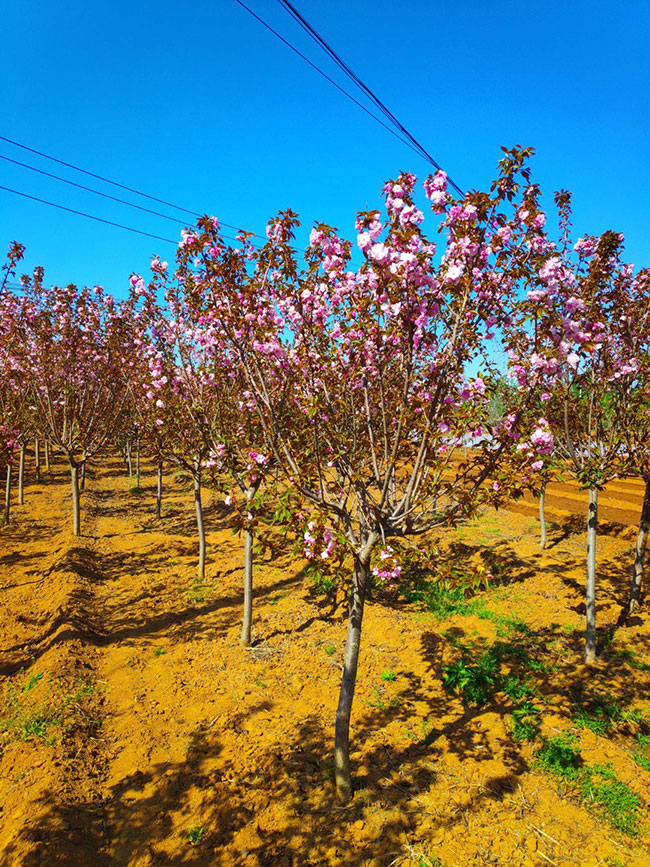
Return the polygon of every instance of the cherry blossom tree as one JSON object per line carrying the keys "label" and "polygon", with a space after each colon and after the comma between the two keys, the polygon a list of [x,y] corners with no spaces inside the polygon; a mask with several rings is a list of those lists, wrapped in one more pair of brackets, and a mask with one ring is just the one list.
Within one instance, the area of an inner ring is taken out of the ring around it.
{"label": "cherry blossom tree", "polygon": [[79,471],[83,463],[99,453],[109,441],[117,426],[126,395],[125,372],[129,362],[128,337],[125,318],[115,300],[100,287],[78,289],[74,286],[45,288],[42,269],[36,269],[33,280],[25,281],[24,313],[18,324],[14,348],[21,375],[29,387],[41,424],[50,440],[63,452],[70,466],[72,502],[73,534],[80,535]]}
{"label": "cherry blossom tree", "polygon": [[[560,217],[561,240],[556,244],[539,234],[537,265],[537,284],[530,288],[515,320],[512,345],[513,370],[522,389],[541,387],[550,409],[533,438],[539,443],[547,441],[569,474],[588,492],[586,622],[585,662],[592,663],[596,657],[596,549],[599,489],[621,472],[623,457],[622,439],[626,421],[616,409],[621,400],[614,395],[626,394],[636,380],[637,360],[629,354],[629,345],[616,323],[633,279],[632,268],[621,261],[622,235],[609,231],[598,237],[581,237],[572,248],[570,241],[570,198],[567,192],[555,195]],[[531,190],[520,218],[526,221],[536,210],[536,191]]]}
{"label": "cherry blossom tree", "polygon": [[[256,269],[255,278],[234,289],[224,286],[222,304],[241,308],[251,320],[230,335],[233,356],[238,358],[266,434],[266,449],[301,496],[328,515],[334,529],[313,526],[304,541],[311,549],[322,540],[324,557],[331,556],[334,538],[344,539],[353,563],[344,668],[335,726],[335,770],[338,794],[344,802],[351,797],[349,729],[359,656],[364,605],[371,572],[386,580],[400,573],[388,539],[420,534],[471,515],[482,503],[502,503],[520,485],[515,474],[499,470],[505,453],[517,453],[522,465],[536,459],[534,442],[518,443],[519,408],[513,407],[505,422],[490,424],[488,378],[469,371],[482,364],[483,349],[509,319],[509,299],[523,272],[517,254],[526,235],[510,204],[528,175],[526,151],[514,150],[505,154],[498,180],[489,194],[474,193],[457,202],[448,194],[445,173],[439,172],[424,185],[435,212],[442,214],[446,242],[442,259],[436,260],[436,247],[420,230],[424,217],[412,200],[416,177],[406,173],[384,187],[387,215],[384,222],[377,210],[359,214],[357,242],[363,254],[363,265],[351,271],[351,246],[325,224],[313,229],[304,272],[298,275],[290,244],[296,217],[290,213],[281,215],[268,226],[285,269]],[[529,398],[515,392],[522,405]]]}

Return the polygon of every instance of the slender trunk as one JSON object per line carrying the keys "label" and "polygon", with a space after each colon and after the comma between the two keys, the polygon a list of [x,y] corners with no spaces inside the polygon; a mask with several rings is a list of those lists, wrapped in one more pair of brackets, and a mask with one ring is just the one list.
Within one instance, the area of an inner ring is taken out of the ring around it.
{"label": "slender trunk", "polygon": [[648,536],[650,531],[650,478],[646,482],[645,491],[636,545],[633,578],[630,591],[629,606],[629,612],[632,613],[640,607],[641,590]]}
{"label": "slender trunk", "polygon": [[40,441],[38,437],[35,437],[35,468],[36,478],[39,483],[41,480],[41,473],[40,450]]}
{"label": "slender trunk", "polygon": [[132,469],[132,444],[130,438],[127,442],[127,462],[128,474],[131,479],[133,474]]}
{"label": "slender trunk", "polygon": [[545,550],[547,539],[547,535],[545,513],[545,496],[547,483],[544,479],[541,484],[539,502],[540,537],[540,541],[539,550]]}
{"label": "slender trunk", "polygon": [[136,485],[139,489],[140,487],[140,439],[138,436],[136,447]]}
{"label": "slender trunk", "polygon": [[589,497],[587,531],[587,577],[586,600],[586,639],[584,657],[584,662],[591,664],[596,660],[596,606],[595,602],[596,584],[596,546],[598,511],[598,490],[592,487],[589,491]]}
{"label": "slender trunk", "polygon": [[81,464],[80,471],[80,488],[82,491],[85,490],[86,476],[86,460],[84,459]]}
{"label": "slender trunk", "polygon": [[79,465],[76,463],[70,462],[71,482],[72,499],[73,521],[73,534],[80,537],[80,500],[79,477]]}
{"label": "slender trunk", "polygon": [[343,673],[336,716],[334,763],[337,794],[342,803],[348,802],[352,796],[352,787],[349,754],[350,750],[349,735],[351,712],[355,689],[361,638],[361,632],[367,586],[370,573],[370,556],[378,538],[372,533],[360,553],[355,554],[350,600]]}
{"label": "slender trunk", "polygon": [[19,460],[18,492],[18,501],[19,505],[24,505],[24,482],[25,460],[25,452],[26,450],[24,442],[20,447]]}
{"label": "slender trunk", "polygon": [[157,518],[161,518],[162,506],[163,484],[163,462],[159,460],[157,468],[157,482],[156,505],[156,514]]}
{"label": "slender trunk", "polygon": [[201,471],[198,459],[194,466],[194,497],[199,543],[199,552],[198,577],[202,582],[205,578],[206,542],[204,521],[201,497]]}
{"label": "slender trunk", "polygon": [[[244,599],[242,627],[240,641],[241,646],[245,647],[250,646],[251,642],[252,613],[253,605],[253,549],[254,535],[252,525],[252,521],[248,520],[244,533]],[[248,489],[246,493],[247,506],[250,510],[250,503],[255,493],[255,489]]]}
{"label": "slender trunk", "polygon": [[11,494],[12,464],[8,462],[6,472],[5,500],[4,507],[4,521],[5,525],[9,525],[10,516]]}
{"label": "slender trunk", "polygon": [[44,442],[45,444],[45,455],[46,469],[49,473],[51,467],[50,462],[50,451],[49,442],[46,438]]}

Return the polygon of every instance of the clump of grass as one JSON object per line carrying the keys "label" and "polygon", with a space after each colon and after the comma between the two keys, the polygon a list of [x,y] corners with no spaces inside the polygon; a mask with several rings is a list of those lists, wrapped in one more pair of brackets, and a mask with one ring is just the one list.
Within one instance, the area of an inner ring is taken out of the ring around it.
{"label": "clump of grass", "polygon": [[325,571],[317,563],[309,563],[305,568],[305,575],[309,582],[309,591],[312,596],[320,596],[331,597],[335,595],[339,585],[339,581],[336,576]]}
{"label": "clump of grass", "polygon": [[373,689],[373,699],[366,702],[369,706],[382,711],[395,709],[401,705],[403,701],[403,695],[399,693],[393,696],[387,696],[383,689],[379,689],[375,687]]}
{"label": "clump of grass", "polygon": [[638,732],[635,737],[635,746],[632,751],[632,757],[636,764],[644,770],[650,772],[650,735],[649,735]]}
{"label": "clump of grass", "polygon": [[624,833],[633,836],[637,834],[641,807],[641,798],[625,783],[618,779],[611,764],[597,764],[589,765],[584,763],[574,737],[564,734],[544,740],[542,745],[536,752],[537,763],[540,768],[561,778],[575,787],[575,790],[585,805],[594,809],[613,826]]}
{"label": "clump of grass", "polygon": [[516,702],[530,697],[536,694],[536,689],[516,674],[509,674],[504,680],[501,687],[501,691],[513,701]]}
{"label": "clump of grass", "polygon": [[396,678],[396,672],[386,669],[381,673],[381,679],[385,682],[393,682]]}
{"label": "clump of grass", "polygon": [[86,699],[93,693],[95,686],[80,679],[67,691],[59,680],[52,683],[54,694],[45,695],[45,687],[42,674],[34,674],[29,677],[21,688],[14,684],[10,684],[7,690],[3,714],[0,718],[0,738],[6,742],[38,740],[48,745],[56,744],[68,732],[75,727],[94,725],[96,722],[87,706]]}
{"label": "clump of grass", "polygon": [[193,827],[188,829],[186,833],[186,838],[191,845],[197,845],[201,842],[205,835],[205,826],[199,826],[197,827]]}
{"label": "clump of grass", "polygon": [[549,739],[545,739],[535,755],[539,767],[548,772],[568,780],[574,780],[578,778],[582,762],[580,751],[576,746],[576,738],[566,733]]}
{"label": "clump of grass", "polygon": [[187,594],[189,601],[195,604],[200,604],[206,601],[207,592],[213,587],[206,582],[202,581],[197,577],[193,582]]}
{"label": "clump of grass", "polygon": [[531,700],[526,700],[513,710],[512,715],[513,719],[512,728],[512,735],[515,741],[519,742],[528,741],[533,741],[538,737],[541,723],[540,718],[540,710]]}
{"label": "clump of grass", "polygon": [[638,832],[639,816],[641,801],[639,796],[631,790],[627,784],[617,778],[611,765],[595,764],[585,768],[582,775],[581,784],[582,796],[587,804],[593,804],[608,822],[624,833],[634,837]]}
{"label": "clump of grass", "polygon": [[604,735],[613,730],[618,722],[624,719],[626,715],[617,700],[605,695],[594,693],[584,697],[582,688],[578,688],[574,693],[574,710],[572,714],[572,720],[578,727],[588,729],[598,735]]}
{"label": "clump of grass", "polygon": [[494,652],[489,652],[483,655],[475,664],[467,663],[460,659],[443,668],[442,682],[448,690],[461,695],[465,702],[479,706],[484,705],[492,696],[496,688],[498,673],[498,658]]}

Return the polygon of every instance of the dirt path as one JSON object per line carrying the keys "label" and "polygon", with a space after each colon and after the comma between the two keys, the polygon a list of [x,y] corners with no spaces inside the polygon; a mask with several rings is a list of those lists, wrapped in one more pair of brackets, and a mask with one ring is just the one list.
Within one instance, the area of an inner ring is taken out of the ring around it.
{"label": "dirt path", "polygon": [[[619,631],[593,674],[580,667],[584,533],[565,517],[568,494],[562,490],[547,553],[536,554],[536,523],[531,513],[491,513],[438,541],[472,572],[489,568],[496,588],[484,594],[485,607],[453,613],[443,621],[413,605],[369,604],[353,726],[359,793],[345,810],[336,805],[331,777],[331,741],[345,630],[343,613],[310,596],[291,554],[256,567],[255,646],[247,651],[238,647],[242,579],[240,540],[229,530],[226,509],[208,496],[208,578],[203,586],[195,580],[196,549],[190,496],[171,481],[162,522],[152,516],[152,477],[145,476],[145,494],[136,493],[115,463],[90,480],[84,500],[84,535],[79,543],[67,533],[68,483],[62,475],[45,487],[28,486],[28,503],[9,530],[0,531],[1,582],[7,603],[0,643],[5,702],[10,691],[21,701],[63,690],[81,695],[79,683],[91,685],[59,737],[5,737],[0,758],[0,863],[5,867],[153,867],[227,865],[370,865],[443,863],[447,865],[619,865],[641,867],[650,863],[647,831],[634,841],[619,834],[535,764],[533,744],[516,744],[511,737],[512,701],[500,694],[481,707],[469,706],[443,688],[440,668],[456,659],[464,642],[480,652],[504,639],[544,658],[544,671],[532,672],[544,710],[543,731],[548,737],[571,726],[570,708],[577,689],[589,679],[626,707],[649,710],[650,675],[631,660],[650,659],[650,630],[645,615]],[[614,627],[628,578],[631,543],[625,528],[610,527],[599,543],[599,624]],[[586,762],[611,762],[620,778],[650,804],[650,775],[632,760],[629,738],[623,730],[603,736],[584,728],[576,731]],[[611,507],[633,512],[637,490],[612,490]]]}

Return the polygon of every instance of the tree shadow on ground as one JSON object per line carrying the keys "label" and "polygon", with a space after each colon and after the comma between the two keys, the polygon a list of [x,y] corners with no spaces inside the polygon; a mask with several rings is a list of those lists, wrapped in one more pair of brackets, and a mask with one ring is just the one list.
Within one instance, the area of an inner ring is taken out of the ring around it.
{"label": "tree shadow on ground", "polygon": [[[440,781],[435,766],[434,735],[397,753],[380,744],[357,752],[354,763],[366,770],[355,779],[356,795],[352,802],[344,807],[337,803],[331,773],[331,733],[314,714],[303,718],[287,743],[280,739],[262,749],[248,740],[247,727],[255,716],[273,710],[273,704],[264,701],[246,713],[227,718],[228,733],[205,727],[196,730],[182,762],[163,762],[129,774],[111,786],[103,798],[84,800],[70,796],[49,794],[34,808],[37,818],[21,828],[5,853],[5,865],[100,867],[139,862],[170,867],[205,867],[224,864],[270,867],[278,865],[358,865],[373,857],[386,867],[405,852],[404,844],[421,819],[415,799]],[[514,752],[505,759],[504,771],[485,780],[469,803],[454,806],[433,824],[443,831],[454,830],[468,810],[478,810],[485,799],[499,800],[516,789],[520,777],[527,769],[527,763]],[[486,747],[480,732],[471,729],[472,711],[440,729],[459,756],[479,758]],[[379,728],[388,721],[385,713],[367,711],[355,726],[359,742],[368,727]],[[417,695],[417,681],[410,685]]]}

